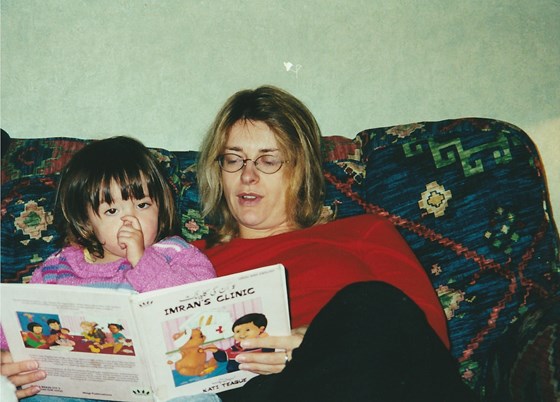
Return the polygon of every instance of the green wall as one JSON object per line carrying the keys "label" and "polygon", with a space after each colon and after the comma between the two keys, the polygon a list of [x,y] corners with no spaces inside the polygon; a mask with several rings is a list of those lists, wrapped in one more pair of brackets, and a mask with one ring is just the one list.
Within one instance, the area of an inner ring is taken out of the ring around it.
{"label": "green wall", "polygon": [[516,124],[529,132],[543,153],[557,211],[560,207],[560,166],[558,162],[560,117],[560,0],[403,0],[399,1],[359,0],[1,0],[1,126],[15,137],[74,136],[92,139],[117,134],[133,135],[149,145],[178,149],[195,149],[219,106],[234,91],[267,83],[283,87],[304,100],[316,115],[325,135],[353,136],[362,129],[408,122],[470,116],[494,117]]}

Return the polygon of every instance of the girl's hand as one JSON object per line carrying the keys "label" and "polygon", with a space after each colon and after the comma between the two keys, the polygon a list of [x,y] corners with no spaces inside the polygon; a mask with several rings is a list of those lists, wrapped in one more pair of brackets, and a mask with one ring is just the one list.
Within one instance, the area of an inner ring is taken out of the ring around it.
{"label": "girl's hand", "polygon": [[241,346],[245,349],[260,348],[271,348],[279,350],[271,353],[264,352],[255,352],[241,353],[236,357],[236,361],[240,363],[239,369],[246,370],[259,374],[272,374],[281,372],[292,357],[292,351],[300,346],[306,331],[308,327],[301,327],[293,330],[290,336],[272,336],[257,338],[246,339],[241,342]]}
{"label": "girl's hand", "polygon": [[123,224],[117,234],[117,238],[120,245],[123,249],[126,249],[126,258],[134,268],[143,255],[144,253],[144,238],[142,229],[139,221],[136,217],[127,215],[122,217]]}
{"label": "girl's hand", "polygon": [[[13,362],[10,352],[6,351],[1,351],[0,358],[1,362],[0,367],[0,373],[4,376],[17,387],[27,385],[46,378],[46,372],[39,369],[37,361],[29,360]],[[39,386],[33,385],[22,389],[17,389],[16,394],[17,398],[20,399],[37,394],[40,390]]]}

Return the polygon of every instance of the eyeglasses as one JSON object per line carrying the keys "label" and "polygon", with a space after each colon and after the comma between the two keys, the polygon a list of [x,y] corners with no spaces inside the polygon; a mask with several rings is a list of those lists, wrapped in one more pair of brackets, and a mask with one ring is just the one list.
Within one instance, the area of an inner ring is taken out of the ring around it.
{"label": "eyeglasses", "polygon": [[218,156],[217,160],[221,169],[227,172],[232,173],[238,172],[246,166],[248,161],[252,161],[254,164],[256,169],[265,174],[273,174],[280,170],[280,169],[284,163],[288,163],[288,161],[280,160],[277,156],[264,154],[254,160],[250,159],[244,159],[239,155],[231,153],[227,153],[222,155]]}

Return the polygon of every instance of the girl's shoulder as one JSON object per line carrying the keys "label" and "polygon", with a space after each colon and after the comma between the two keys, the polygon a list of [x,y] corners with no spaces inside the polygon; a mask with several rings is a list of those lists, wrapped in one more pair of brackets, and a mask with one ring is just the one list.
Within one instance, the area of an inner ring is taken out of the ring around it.
{"label": "girl's shoulder", "polygon": [[76,246],[67,246],[52,254],[34,271],[31,279],[31,283],[57,283],[59,275],[74,276],[71,274],[77,266],[83,263],[84,259],[83,249]]}
{"label": "girl's shoulder", "polygon": [[64,261],[73,260],[76,258],[83,259],[84,249],[78,246],[74,245],[66,246],[50,255],[45,261],[44,264],[50,263],[61,260]]}

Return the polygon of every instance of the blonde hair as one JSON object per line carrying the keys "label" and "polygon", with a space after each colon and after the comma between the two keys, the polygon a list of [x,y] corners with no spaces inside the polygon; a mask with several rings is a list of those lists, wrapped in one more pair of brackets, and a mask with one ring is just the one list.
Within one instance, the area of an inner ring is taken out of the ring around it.
{"label": "blonde hair", "polygon": [[208,245],[225,242],[238,235],[238,223],[232,215],[223,196],[223,189],[221,181],[221,170],[216,160],[224,150],[229,133],[233,125],[239,121],[264,122],[275,135],[281,152],[290,163],[284,165],[281,169],[289,169],[290,180],[287,189],[287,201],[286,210],[293,215],[289,217],[295,226],[302,228],[316,224],[320,220],[325,192],[322,165],[321,140],[320,129],[313,115],[301,101],[282,89],[271,86],[263,86],[253,90],[243,90],[236,93],[227,100],[217,115],[203,141],[197,167],[198,184],[203,215],[208,216],[216,228],[216,234],[208,239]]}

